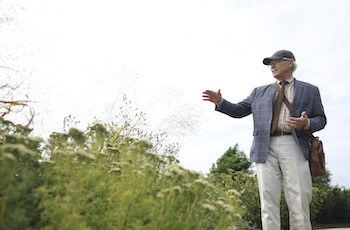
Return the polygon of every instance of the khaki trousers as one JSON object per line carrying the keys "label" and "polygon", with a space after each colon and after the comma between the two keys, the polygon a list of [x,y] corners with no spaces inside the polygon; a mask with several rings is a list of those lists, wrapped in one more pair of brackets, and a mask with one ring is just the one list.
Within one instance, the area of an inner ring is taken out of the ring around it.
{"label": "khaki trousers", "polygon": [[264,230],[281,230],[280,216],[281,183],[283,178],[284,192],[289,212],[290,230],[311,230],[309,205],[311,201],[312,193],[312,181],[308,163],[299,147],[296,143],[292,135],[271,137],[269,152],[266,163],[257,163],[256,165],[261,206],[261,213],[262,225]]}

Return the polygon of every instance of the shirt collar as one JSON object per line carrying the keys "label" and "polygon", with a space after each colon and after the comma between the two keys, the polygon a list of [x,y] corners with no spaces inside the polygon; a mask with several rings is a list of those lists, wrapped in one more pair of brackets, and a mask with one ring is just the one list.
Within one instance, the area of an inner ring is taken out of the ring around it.
{"label": "shirt collar", "polygon": [[[286,80],[289,84],[290,83],[294,82],[294,77],[292,76]],[[282,80],[277,80],[278,83],[282,82],[280,81]]]}

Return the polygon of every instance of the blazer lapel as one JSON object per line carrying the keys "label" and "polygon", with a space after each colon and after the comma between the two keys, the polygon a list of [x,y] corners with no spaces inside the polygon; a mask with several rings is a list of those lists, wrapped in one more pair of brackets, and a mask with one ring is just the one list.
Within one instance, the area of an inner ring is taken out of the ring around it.
{"label": "blazer lapel", "polygon": [[303,89],[303,87],[298,80],[294,79],[294,94],[293,103],[292,103],[296,111],[297,114],[299,110],[298,107],[300,104],[301,97]]}
{"label": "blazer lapel", "polygon": [[271,84],[268,89],[269,98],[271,99],[271,102],[272,108],[274,104],[277,91],[273,84]]}

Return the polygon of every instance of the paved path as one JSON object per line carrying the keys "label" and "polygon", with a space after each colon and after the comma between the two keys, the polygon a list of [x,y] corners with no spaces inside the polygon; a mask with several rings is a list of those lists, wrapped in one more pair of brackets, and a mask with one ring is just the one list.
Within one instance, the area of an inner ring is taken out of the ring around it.
{"label": "paved path", "polygon": [[[350,230],[350,228],[328,228],[326,229],[322,229],[323,230]],[[321,229],[320,229],[320,230],[321,230]]]}
{"label": "paved path", "polygon": [[341,225],[337,225],[340,227],[336,227],[336,225],[332,226],[331,225],[327,226],[314,226],[314,228],[312,229],[317,230],[350,230],[350,226],[348,224],[344,224],[343,226]]}

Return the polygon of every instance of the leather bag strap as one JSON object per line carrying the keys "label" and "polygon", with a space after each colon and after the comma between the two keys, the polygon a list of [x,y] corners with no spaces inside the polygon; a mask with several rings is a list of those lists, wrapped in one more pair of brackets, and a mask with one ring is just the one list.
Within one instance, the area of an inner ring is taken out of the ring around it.
{"label": "leather bag strap", "polygon": [[[289,101],[285,95],[284,94],[283,101],[286,105],[289,110],[294,117],[297,117],[297,115],[294,109],[292,104]],[[276,89],[279,93],[281,92],[281,88],[276,81],[274,84],[273,84]]]}

